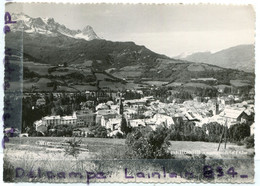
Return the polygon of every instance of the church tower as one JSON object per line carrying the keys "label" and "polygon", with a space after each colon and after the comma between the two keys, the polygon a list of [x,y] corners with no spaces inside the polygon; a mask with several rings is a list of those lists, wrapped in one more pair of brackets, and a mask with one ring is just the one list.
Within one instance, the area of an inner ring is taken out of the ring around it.
{"label": "church tower", "polygon": [[119,114],[122,115],[123,115],[123,108],[122,97],[122,93],[120,93],[119,106]]}
{"label": "church tower", "polygon": [[219,113],[219,104],[217,100],[216,105],[216,112],[215,110],[217,116]]}

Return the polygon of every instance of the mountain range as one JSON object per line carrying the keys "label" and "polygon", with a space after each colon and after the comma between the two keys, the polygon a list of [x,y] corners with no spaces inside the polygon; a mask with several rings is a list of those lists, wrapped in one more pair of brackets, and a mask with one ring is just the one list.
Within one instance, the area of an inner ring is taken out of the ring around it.
{"label": "mountain range", "polygon": [[40,34],[48,35],[57,36],[57,34],[62,34],[62,35],[78,39],[83,39],[87,40],[100,39],[94,31],[92,27],[88,25],[86,26],[81,30],[72,30],[63,25],[62,25],[58,23],[52,18],[43,18],[37,17],[39,18],[33,18],[23,13],[14,13],[11,15],[13,20],[17,20],[17,23],[11,25],[13,31],[22,31],[26,33],[35,34],[37,33]]}
{"label": "mountain range", "polygon": [[[17,53],[22,53],[24,73],[24,88],[30,89],[37,86],[39,90],[49,90],[55,88],[55,90],[84,90],[88,87],[112,87],[116,90],[123,87],[133,88],[134,85],[129,82],[136,84],[146,82],[153,83],[156,81],[167,83],[180,82],[188,83],[192,78],[203,78],[212,77],[218,79],[218,84],[229,84],[229,80],[238,79],[250,80],[254,85],[254,74],[235,69],[230,69],[224,68],[215,64],[197,63],[192,62],[185,59],[174,59],[161,54],[156,53],[141,45],[137,45],[133,42],[114,42],[99,38],[91,26],[87,26],[82,30],[72,30],[58,23],[52,18],[45,19],[41,18],[33,18],[22,13],[18,14],[12,14],[12,20],[16,20],[18,23],[13,25],[10,32],[5,35],[6,47],[10,48]],[[19,63],[21,59],[16,59],[17,63]]]}
{"label": "mountain range", "polygon": [[222,50],[214,53],[208,52],[199,52],[190,54],[186,56],[179,55],[174,58],[185,60],[196,62],[211,64],[226,68],[229,68],[242,70],[248,72],[254,72],[255,62],[254,57],[255,59],[255,51],[254,53],[255,48],[254,45],[240,45]]}

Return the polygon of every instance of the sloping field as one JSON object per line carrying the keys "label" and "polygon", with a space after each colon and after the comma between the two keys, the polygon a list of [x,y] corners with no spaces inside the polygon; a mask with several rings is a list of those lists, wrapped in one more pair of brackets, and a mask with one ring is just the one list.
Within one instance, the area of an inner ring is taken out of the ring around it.
{"label": "sloping field", "polygon": [[133,65],[135,66],[126,66],[120,69],[113,72],[111,73],[115,76],[119,78],[136,78],[141,76],[143,71],[143,68],[142,67],[138,65]]}
{"label": "sloping field", "polygon": [[47,75],[48,73],[48,69],[52,67],[55,67],[48,64],[44,64],[31,62],[23,62],[23,66],[28,68],[29,70],[34,72],[40,75]]}
{"label": "sloping field", "polygon": [[206,84],[202,83],[197,83],[189,82],[191,83],[187,83],[182,86],[187,87],[202,88],[210,88],[208,89],[212,88],[212,87]]}

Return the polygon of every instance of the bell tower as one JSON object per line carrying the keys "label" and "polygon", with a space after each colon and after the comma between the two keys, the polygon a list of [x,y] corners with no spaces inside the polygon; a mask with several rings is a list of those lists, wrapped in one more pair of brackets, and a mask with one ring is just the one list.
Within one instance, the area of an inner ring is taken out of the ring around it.
{"label": "bell tower", "polygon": [[123,113],[123,108],[122,97],[122,93],[120,93],[119,104],[119,114],[122,115]]}

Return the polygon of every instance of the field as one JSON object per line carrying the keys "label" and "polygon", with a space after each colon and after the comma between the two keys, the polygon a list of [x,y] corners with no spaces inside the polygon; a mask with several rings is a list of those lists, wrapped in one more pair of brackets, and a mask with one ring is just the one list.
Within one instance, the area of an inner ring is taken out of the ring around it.
{"label": "field", "polygon": [[29,70],[34,72],[40,75],[44,75],[48,74],[48,69],[52,67],[55,67],[53,66],[48,64],[44,64],[31,62],[23,62],[24,67],[27,67]]}
{"label": "field", "polygon": [[163,81],[144,81],[142,82],[150,85],[161,86],[166,84],[169,82]]}
{"label": "field", "polygon": [[126,66],[120,69],[115,71],[111,71],[112,75],[119,78],[126,78],[124,79],[131,78],[139,78],[142,74],[144,70],[142,66],[138,65],[133,65],[135,66]]}
{"label": "field", "polygon": [[[64,155],[63,152],[64,150],[60,148],[47,148],[47,153],[46,150],[46,146],[41,146],[37,145],[38,140],[39,141],[54,142],[64,142],[69,139],[73,139],[69,137],[50,137],[52,138],[44,137],[31,137],[25,138],[27,137],[23,138],[11,138],[9,143],[6,144],[7,148],[5,149],[5,153],[9,155],[6,156],[18,155],[17,151],[21,152],[19,154],[21,155],[23,151],[31,151],[32,154],[34,150],[35,151],[39,154],[40,151],[45,152],[45,156],[47,154],[52,154],[52,152],[60,152],[59,156]],[[90,151],[89,152],[81,154],[79,158],[77,159],[92,159],[94,154],[95,155],[96,155],[108,150],[108,149],[117,147],[124,146],[124,139],[117,139],[95,138],[82,138],[82,142],[81,146],[86,148]]]}
{"label": "field", "polygon": [[[234,166],[239,173],[247,173],[250,177],[252,179],[254,175],[253,164],[254,149],[247,149],[243,146],[238,146],[234,144],[227,143],[227,149],[224,149],[224,144],[221,145],[220,151],[217,151],[218,144],[216,143],[201,142],[171,141],[170,150],[175,157],[174,159],[168,160],[129,160],[119,159],[124,156],[125,140],[121,139],[93,138],[83,138],[82,143],[80,147],[85,150],[81,152],[77,158],[70,156],[66,156],[64,152],[64,148],[57,147],[57,148],[44,145],[39,145],[39,141],[52,142],[59,142],[61,143],[70,138],[60,137],[51,138],[43,137],[29,137],[27,138],[11,138],[9,142],[7,143],[4,152],[4,171],[9,172],[9,176],[5,175],[5,179],[8,181],[20,181],[11,176],[14,172],[14,168],[21,167],[25,170],[35,169],[39,167],[43,170],[52,170],[56,172],[63,171],[67,172],[72,170],[76,172],[85,172],[85,170],[93,171],[93,172],[102,170],[103,171],[111,174],[118,174],[118,171],[127,166],[127,167],[140,170],[156,170],[163,166],[178,172],[184,169],[189,169],[193,168],[202,169],[201,167],[205,163],[214,165],[218,164],[226,168]],[[48,181],[46,176],[30,181]],[[73,179],[63,180],[64,181],[77,182],[77,178]],[[28,178],[24,176],[23,181],[28,181]],[[56,182],[60,180],[52,180]],[[200,157],[204,154],[203,158]]]}

